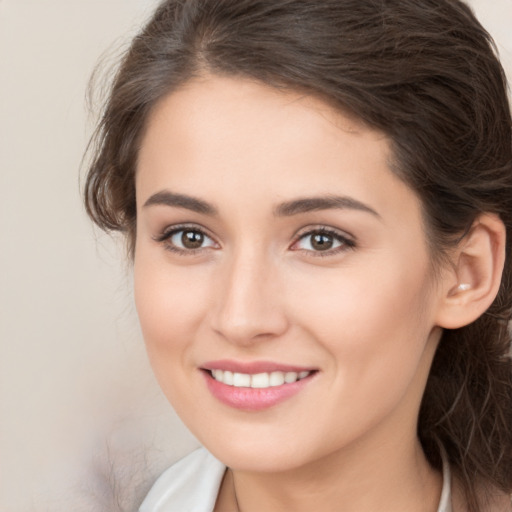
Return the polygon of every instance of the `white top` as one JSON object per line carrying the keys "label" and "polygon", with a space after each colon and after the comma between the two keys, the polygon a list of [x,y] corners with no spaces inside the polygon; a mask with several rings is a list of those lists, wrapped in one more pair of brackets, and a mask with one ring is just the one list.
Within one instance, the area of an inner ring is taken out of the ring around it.
{"label": "white top", "polygon": [[[200,448],[179,461],[164,472],[156,482],[140,507],[139,512],[213,512],[222,479],[227,468],[204,448]],[[437,512],[452,512],[451,501],[450,469],[446,458],[443,453],[443,485],[441,497]]]}

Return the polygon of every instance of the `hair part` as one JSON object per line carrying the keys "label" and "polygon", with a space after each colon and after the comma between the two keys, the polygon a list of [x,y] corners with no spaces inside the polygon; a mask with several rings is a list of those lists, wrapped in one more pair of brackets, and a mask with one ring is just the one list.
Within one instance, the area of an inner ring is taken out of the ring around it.
{"label": "hair part", "polygon": [[135,177],[139,147],[149,115],[159,100],[190,80],[205,73],[250,78],[275,87],[301,91],[321,99],[389,136],[393,157],[392,170],[416,192],[422,203],[433,255],[440,257],[457,244],[481,213],[499,214],[507,229],[505,268],[499,294],[487,313],[469,326],[444,332],[432,366],[419,414],[418,434],[429,461],[440,469],[439,444],[443,445],[464,489],[470,512],[483,510],[476,490],[477,484],[512,493],[512,368],[508,327],[512,303],[512,123],[505,76],[492,40],[465,3],[456,0],[220,0],[164,0],[150,21],[133,41],[118,70],[92,147],[93,157],[85,186],[85,205],[90,216],[102,229],[125,232],[133,256],[136,222]]}

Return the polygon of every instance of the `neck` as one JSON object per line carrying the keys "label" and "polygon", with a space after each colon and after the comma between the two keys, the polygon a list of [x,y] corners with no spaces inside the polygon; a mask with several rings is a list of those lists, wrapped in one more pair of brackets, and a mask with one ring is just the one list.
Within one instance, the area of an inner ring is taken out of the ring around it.
{"label": "neck", "polygon": [[233,480],[230,484],[233,489],[233,500],[238,503],[239,512],[277,512],[293,510],[297,512],[320,510],[327,512],[373,512],[378,510],[400,512],[436,512],[442,485],[441,476],[430,467],[418,442],[414,441],[406,446],[389,446],[376,452],[369,450],[366,455],[359,450],[353,450],[358,455],[353,457],[348,449],[341,454],[332,454],[309,465],[296,470],[277,473],[254,473],[239,471],[233,471]]}

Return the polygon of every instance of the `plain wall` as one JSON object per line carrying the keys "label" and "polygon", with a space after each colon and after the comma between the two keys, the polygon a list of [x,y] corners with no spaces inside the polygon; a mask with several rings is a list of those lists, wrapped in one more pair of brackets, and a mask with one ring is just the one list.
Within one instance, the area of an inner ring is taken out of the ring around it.
{"label": "plain wall", "polygon": [[[94,231],[83,210],[79,193],[79,167],[94,120],[85,109],[85,88],[93,68],[103,54],[116,55],[129,35],[138,29],[156,2],[137,0],[0,0],[0,467],[0,512],[36,511],[134,511],[155,477],[163,468],[196,446],[161,394],[151,374],[137,324],[132,298],[129,265],[124,264],[123,244]],[[512,69],[512,0],[476,0],[472,3],[485,26],[495,35],[509,73]]]}
{"label": "plain wall", "polygon": [[123,245],[95,231],[84,213],[79,192],[79,170],[82,156],[95,119],[86,110],[85,91],[90,74],[104,52],[107,64],[118,54],[128,36],[138,29],[155,1],[119,0],[0,0],[0,449],[0,511],[100,511],[133,510],[161,469],[196,446],[161,394],[149,369],[132,302],[129,265],[124,262]]}

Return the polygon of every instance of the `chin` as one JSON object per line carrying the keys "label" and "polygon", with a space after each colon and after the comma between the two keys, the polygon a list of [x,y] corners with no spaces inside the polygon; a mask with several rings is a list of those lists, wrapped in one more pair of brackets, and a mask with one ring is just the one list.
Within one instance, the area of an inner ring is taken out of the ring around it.
{"label": "chin", "polygon": [[237,471],[261,473],[276,473],[289,471],[301,466],[304,462],[299,459],[296,454],[294,454],[269,448],[268,451],[257,446],[251,447],[243,447],[239,449],[235,447],[216,447],[210,448],[207,446],[210,452],[217,458],[227,466]]}
{"label": "chin", "polygon": [[312,447],[311,451],[304,448],[307,443],[306,439],[301,439],[296,435],[288,435],[284,442],[278,434],[271,436],[262,434],[258,435],[253,432],[251,436],[231,434],[217,437],[203,436],[197,435],[202,444],[218,459],[227,466],[238,471],[269,473],[274,473],[290,471],[306,465],[320,456],[318,448]]}

